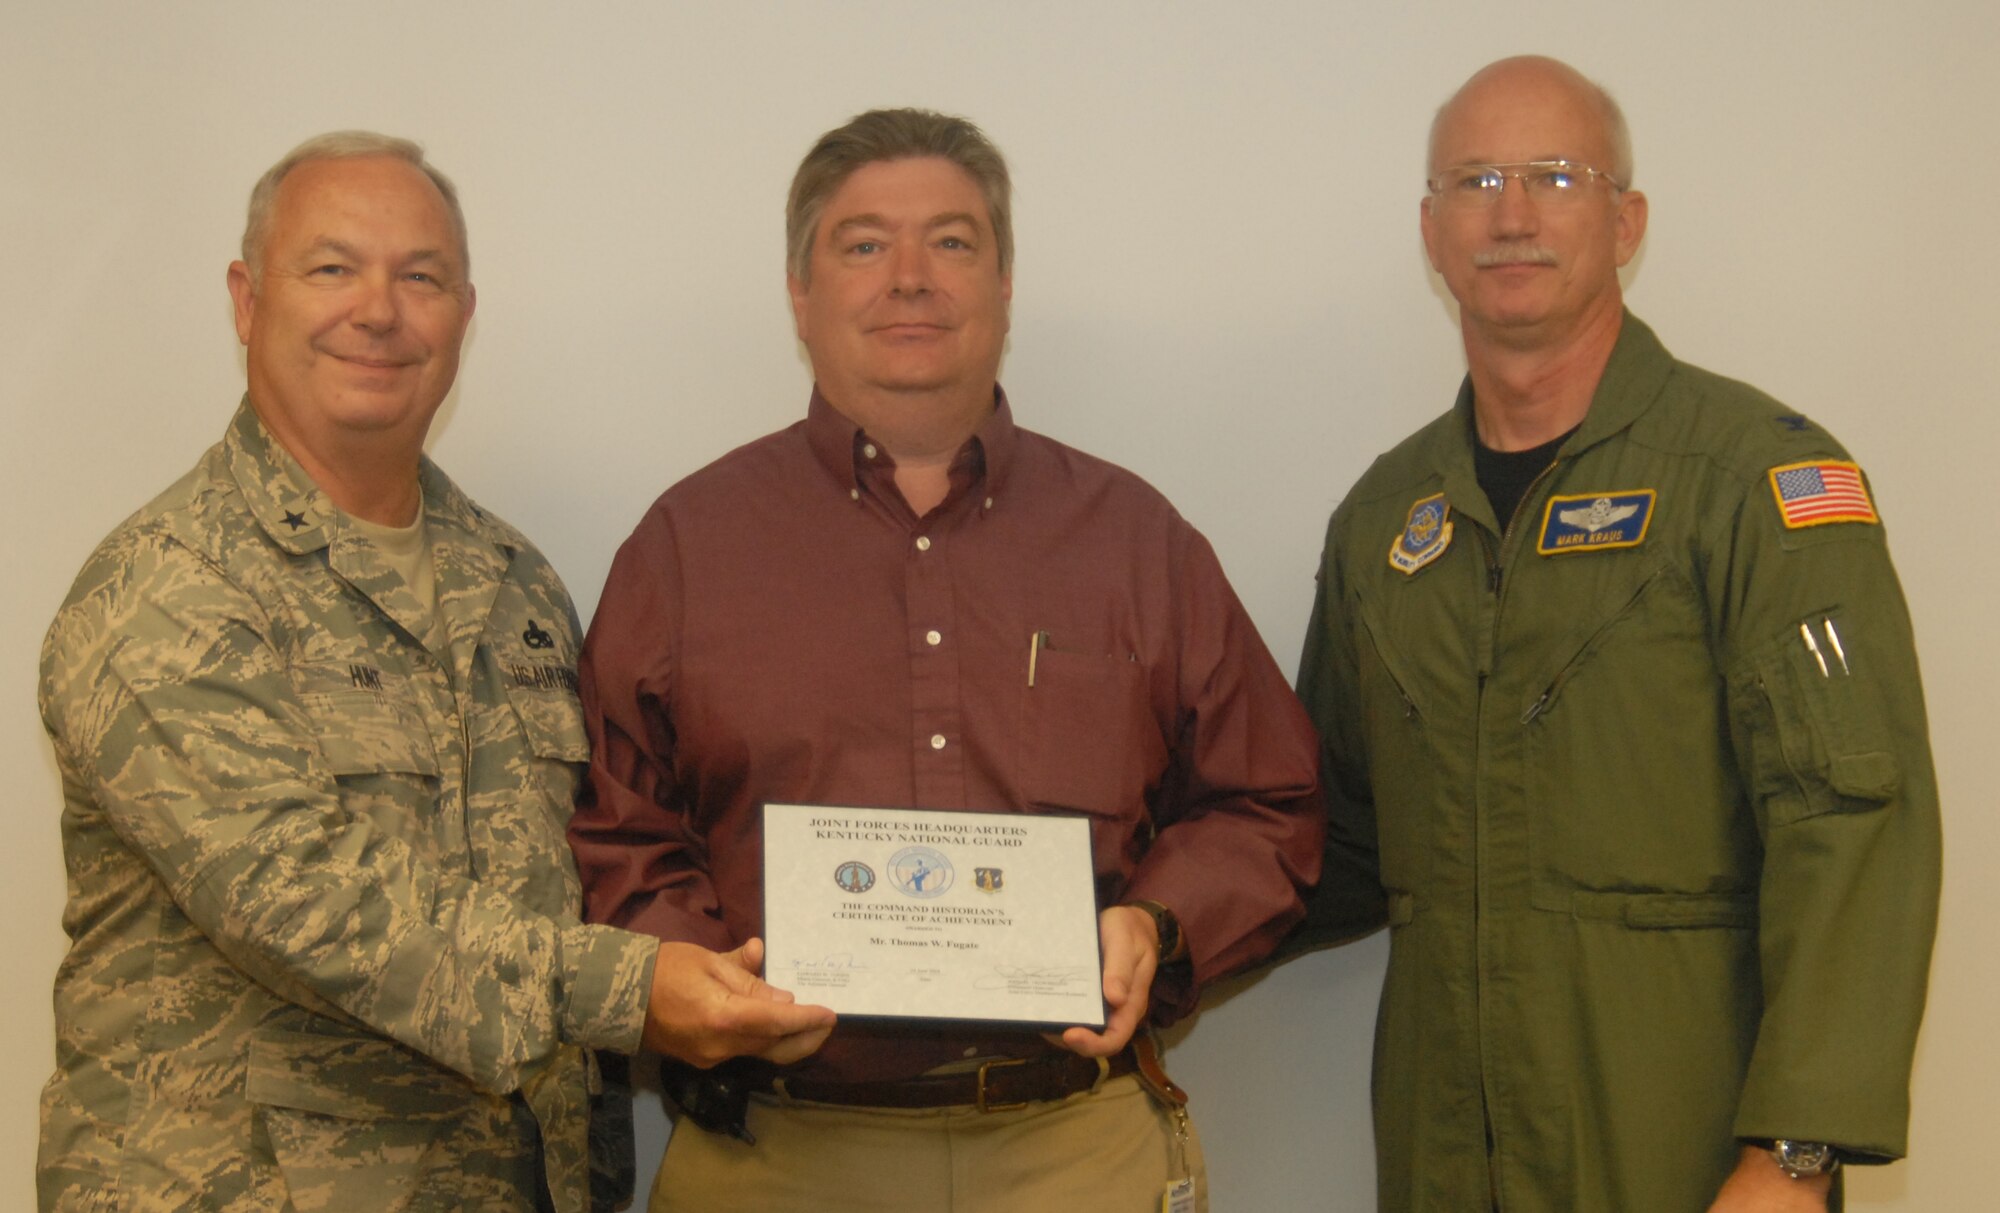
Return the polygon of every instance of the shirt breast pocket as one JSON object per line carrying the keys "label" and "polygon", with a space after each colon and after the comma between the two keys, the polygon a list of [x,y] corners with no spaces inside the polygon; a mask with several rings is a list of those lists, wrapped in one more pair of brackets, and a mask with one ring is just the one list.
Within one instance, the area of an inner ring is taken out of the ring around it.
{"label": "shirt breast pocket", "polygon": [[1055,648],[1044,643],[1036,654],[1032,683],[1022,692],[1023,716],[1020,786],[1031,807],[1079,811],[1101,817],[1139,817],[1166,761],[1167,747],[1150,709],[1146,667],[1131,656]]}

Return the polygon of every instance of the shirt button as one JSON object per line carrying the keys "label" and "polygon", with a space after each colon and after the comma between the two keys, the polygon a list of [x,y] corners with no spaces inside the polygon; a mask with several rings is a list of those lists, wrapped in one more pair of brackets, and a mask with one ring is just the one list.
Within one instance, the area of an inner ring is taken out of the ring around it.
{"label": "shirt button", "polygon": [[919,536],[915,542],[915,545],[919,551],[928,551],[931,547],[931,540],[926,536]]}
{"label": "shirt button", "polygon": [[860,494],[858,488],[851,488],[849,492],[850,499],[853,500],[858,501]]}
{"label": "shirt button", "polygon": [[989,510],[993,508],[994,503],[994,499],[990,496],[984,499],[983,506],[984,508]]}
{"label": "shirt button", "polygon": [[931,630],[926,633],[926,643],[932,646],[936,646],[940,644],[942,640],[941,632],[935,630]]}
{"label": "shirt button", "polygon": [[930,740],[931,749],[940,750],[946,746],[947,740],[943,734],[933,734]]}
{"label": "shirt button", "polygon": [[871,443],[867,443],[862,447],[863,454],[865,459],[872,460],[876,458],[878,452],[876,446]]}

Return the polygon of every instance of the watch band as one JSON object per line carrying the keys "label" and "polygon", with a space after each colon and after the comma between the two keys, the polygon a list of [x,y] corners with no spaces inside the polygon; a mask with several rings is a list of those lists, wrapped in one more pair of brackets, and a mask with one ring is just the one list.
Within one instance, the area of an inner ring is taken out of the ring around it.
{"label": "watch band", "polygon": [[1141,910],[1153,919],[1158,939],[1156,955],[1157,964],[1164,965],[1180,958],[1183,951],[1184,938],[1177,918],[1172,910],[1161,903],[1149,900],[1136,900],[1125,904]]}

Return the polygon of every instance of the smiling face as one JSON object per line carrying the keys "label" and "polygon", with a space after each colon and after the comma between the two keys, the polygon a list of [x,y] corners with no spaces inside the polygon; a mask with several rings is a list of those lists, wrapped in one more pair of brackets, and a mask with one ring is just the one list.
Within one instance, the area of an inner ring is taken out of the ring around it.
{"label": "smiling face", "polygon": [[247,347],[250,402],[273,435],[309,468],[340,465],[345,452],[388,445],[415,453],[455,377],[461,344],[475,305],[463,251],[444,197],[419,168],[393,156],[367,156],[307,161],[286,174],[278,189],[256,279],[242,260],[231,265],[228,277],[238,335]]}
{"label": "smiling face", "polygon": [[819,386],[830,402],[866,429],[872,413],[900,397],[952,401],[981,409],[989,407],[1008,324],[1011,278],[1000,271],[996,244],[983,195],[972,177],[951,161],[933,156],[872,162],[851,173],[824,206],[810,253],[810,283],[787,276],[798,335],[807,347]]}
{"label": "smiling face", "polygon": [[[1553,345],[1623,306],[1617,271],[1635,254],[1645,229],[1646,204],[1642,195],[1595,180],[1577,200],[1558,206],[1536,204],[1519,180],[1509,180],[1498,200],[1486,207],[1453,207],[1427,196],[1422,205],[1422,232],[1428,257],[1459,304],[1468,336],[1516,347]],[[1508,60],[1480,72],[1451,100],[1438,123],[1432,145],[1431,173],[1466,165],[1567,160],[1610,172],[1616,154],[1596,92],[1572,70],[1547,60]]]}

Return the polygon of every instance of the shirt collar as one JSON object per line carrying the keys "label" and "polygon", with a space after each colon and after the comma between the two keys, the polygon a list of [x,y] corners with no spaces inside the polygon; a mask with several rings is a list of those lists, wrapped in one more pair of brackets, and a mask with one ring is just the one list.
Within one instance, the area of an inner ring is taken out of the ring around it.
{"label": "shirt collar", "polygon": [[[869,441],[863,429],[838,411],[815,387],[810,400],[805,426],[806,439],[815,458],[843,489],[859,493],[871,462],[863,452]],[[984,478],[989,497],[1005,491],[1019,438],[1004,389],[994,386],[994,410],[961,449],[953,464],[954,494],[959,491],[960,468],[968,470],[967,485]]]}

